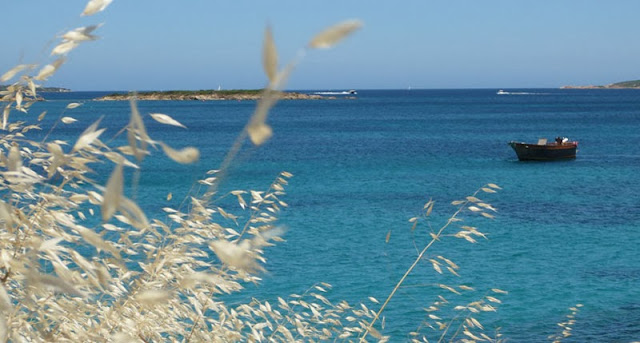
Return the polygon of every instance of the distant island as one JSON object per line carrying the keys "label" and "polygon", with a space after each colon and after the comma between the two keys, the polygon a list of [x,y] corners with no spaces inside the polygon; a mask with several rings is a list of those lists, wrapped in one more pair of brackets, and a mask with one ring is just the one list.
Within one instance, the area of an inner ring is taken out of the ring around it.
{"label": "distant island", "polygon": [[632,81],[626,81],[605,85],[595,86],[597,85],[581,86],[564,86],[560,88],[565,89],[640,89],[640,80],[634,80]]}
{"label": "distant island", "polygon": [[[140,92],[135,95],[138,100],[197,100],[201,101],[214,100],[256,100],[260,98],[263,90],[259,89],[253,90],[209,90],[187,91],[182,90],[178,91],[160,91]],[[308,94],[296,92],[281,92],[280,99],[293,99],[297,100],[318,99],[335,99],[335,97],[329,97],[313,94]],[[129,100],[133,94],[125,93],[113,93],[94,100],[103,101],[116,101]]]}
{"label": "distant island", "polygon": [[[39,87],[38,86],[37,91],[42,92],[71,92],[71,90],[66,88],[56,87]],[[0,91],[6,91],[8,87],[9,86],[4,85],[0,85]]]}
{"label": "distant island", "polygon": [[54,87],[41,87],[37,89],[41,92],[71,92],[71,90],[66,88]]}

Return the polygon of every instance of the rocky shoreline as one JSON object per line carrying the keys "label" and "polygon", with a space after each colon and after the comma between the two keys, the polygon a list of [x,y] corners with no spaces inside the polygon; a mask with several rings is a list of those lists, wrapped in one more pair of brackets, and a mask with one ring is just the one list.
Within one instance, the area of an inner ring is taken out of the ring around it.
{"label": "rocky shoreline", "polygon": [[639,89],[639,87],[633,87],[613,86],[609,85],[605,86],[590,85],[582,86],[576,86],[569,85],[560,87],[562,89]]}
{"label": "rocky shoreline", "polygon": [[640,89],[640,80],[633,80],[631,81],[626,81],[614,83],[606,85],[588,85],[578,86],[572,85],[562,86],[561,89]]}
{"label": "rocky shoreline", "polygon": [[[261,96],[261,92],[217,92],[219,91],[203,92],[200,91],[196,92],[159,92],[139,93],[135,96],[139,100],[164,101],[206,101],[229,100],[243,101],[244,100],[258,100]],[[309,100],[332,99],[336,99],[336,97],[330,97],[313,94],[309,94],[294,92],[282,92],[279,99],[290,100]],[[121,101],[128,100],[134,96],[130,94],[113,94],[94,99],[98,101]],[[347,97],[352,99],[355,97]]]}

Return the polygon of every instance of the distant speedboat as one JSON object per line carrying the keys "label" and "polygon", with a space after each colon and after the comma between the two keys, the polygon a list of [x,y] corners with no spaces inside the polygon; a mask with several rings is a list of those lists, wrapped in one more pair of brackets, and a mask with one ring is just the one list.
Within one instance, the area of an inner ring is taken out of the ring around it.
{"label": "distant speedboat", "polygon": [[510,93],[503,90],[497,90],[499,91],[495,94],[500,95],[506,95]]}
{"label": "distant speedboat", "polygon": [[540,139],[535,144],[512,141],[508,143],[515,151],[519,160],[522,161],[534,160],[543,161],[556,160],[575,159],[578,143],[577,141],[569,141],[568,138],[562,137],[557,137],[554,142],[548,143],[546,138]]}
{"label": "distant speedboat", "polygon": [[332,91],[314,92],[314,94],[323,95],[355,95],[357,94],[356,90],[352,90],[354,89],[347,91],[339,91],[341,92]]}

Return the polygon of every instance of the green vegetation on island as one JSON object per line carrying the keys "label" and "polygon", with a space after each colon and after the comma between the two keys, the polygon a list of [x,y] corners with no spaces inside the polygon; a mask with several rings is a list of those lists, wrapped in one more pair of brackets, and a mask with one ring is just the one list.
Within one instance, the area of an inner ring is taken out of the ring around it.
{"label": "green vegetation on island", "polygon": [[[244,90],[181,90],[159,91],[146,91],[136,93],[135,96],[138,100],[198,100],[202,101],[211,100],[257,100],[261,98],[263,91],[262,89],[248,89]],[[326,97],[314,94],[310,94],[295,92],[279,92],[279,99],[331,99],[334,97]],[[102,101],[120,101],[130,99],[134,94],[132,93],[114,93],[96,99]]]}
{"label": "green vegetation on island", "polygon": [[635,89],[640,88],[640,80],[633,80],[631,81],[627,81],[619,82],[607,85],[599,85],[577,86],[564,86],[560,88],[567,89]]}
{"label": "green vegetation on island", "polygon": [[626,81],[615,83],[604,87],[607,88],[640,88],[640,80],[635,80],[631,81]]}
{"label": "green vegetation on island", "polygon": [[[40,87],[39,86],[38,91],[43,92],[70,92],[71,90],[66,88],[56,87]],[[5,85],[0,85],[0,91],[7,91],[7,90],[9,86]]]}
{"label": "green vegetation on island", "polygon": [[155,94],[159,93],[171,95],[207,95],[213,93],[220,95],[259,95],[264,89],[232,89],[230,90],[181,90],[159,91],[154,91],[140,92],[139,95]]}

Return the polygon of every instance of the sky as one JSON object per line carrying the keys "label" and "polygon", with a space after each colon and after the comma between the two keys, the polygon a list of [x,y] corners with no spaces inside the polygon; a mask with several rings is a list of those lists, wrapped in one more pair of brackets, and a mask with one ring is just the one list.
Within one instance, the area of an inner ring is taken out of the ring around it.
{"label": "sky", "polygon": [[347,19],[360,19],[365,26],[331,49],[307,51],[288,82],[286,89],[343,90],[347,89],[466,88],[554,88],[566,85],[598,85],[640,78],[640,28],[637,24],[640,1],[626,0],[607,1],[595,0],[526,0],[373,1],[369,0],[317,1],[283,0],[262,1],[174,0],[114,0],[103,12],[87,17],[79,16],[88,0],[1,0],[3,28],[0,74],[20,63],[47,64],[54,60],[49,53],[64,32],[83,26],[103,24],[95,33],[100,39],[82,45],[69,53],[68,60],[45,85],[69,88],[78,91],[263,88],[266,84],[266,76],[262,69],[262,43],[265,27],[269,24],[273,31],[281,66],[294,59],[314,35],[329,26]]}

